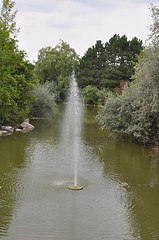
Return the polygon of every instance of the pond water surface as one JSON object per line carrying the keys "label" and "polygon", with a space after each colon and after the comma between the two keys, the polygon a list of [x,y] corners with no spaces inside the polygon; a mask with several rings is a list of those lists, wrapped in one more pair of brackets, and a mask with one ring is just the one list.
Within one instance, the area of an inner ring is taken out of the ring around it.
{"label": "pond water surface", "polygon": [[68,185],[72,183],[74,176],[74,163],[69,154],[72,147],[69,143],[65,149],[61,149],[61,140],[62,116],[59,115],[58,119],[52,123],[45,120],[35,120],[31,122],[35,125],[35,129],[31,132],[24,134],[20,133],[16,133],[11,136],[0,138],[0,238],[6,240],[32,240],[36,239],[43,240],[107,240],[128,240],[133,239],[154,240],[159,238],[159,157],[153,154],[152,150],[146,148],[134,143],[124,142],[114,137],[106,131],[101,131],[94,118],[96,112],[95,109],[85,109],[84,114],[83,127],[81,136],[80,147],[81,151],[78,164],[78,182],[84,186],[83,190],[79,191],[73,191],[68,189]]}

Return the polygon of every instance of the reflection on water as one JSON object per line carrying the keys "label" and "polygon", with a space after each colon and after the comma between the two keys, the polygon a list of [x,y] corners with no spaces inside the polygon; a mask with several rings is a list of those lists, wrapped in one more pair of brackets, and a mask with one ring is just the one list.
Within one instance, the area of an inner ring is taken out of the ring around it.
{"label": "reflection on water", "polygon": [[0,229],[0,238],[6,240],[50,239],[63,240],[79,240],[83,239],[100,240],[140,239],[149,240],[159,239],[159,200],[159,167],[158,156],[151,157],[152,151],[134,143],[125,143],[113,138],[108,132],[102,132],[94,119],[96,109],[85,109],[82,138],[80,149],[82,149],[80,156],[78,167],[78,174],[80,183],[84,186],[83,190],[79,192],[70,191],[67,187],[73,181],[74,175],[74,163],[69,154],[71,146],[64,150],[62,158],[60,150],[62,115],[56,122],[52,123],[42,120],[33,122],[36,127],[34,131],[24,134],[19,133],[5,138],[0,138],[0,187]]}
{"label": "reflection on water", "polygon": [[20,175],[23,174],[23,167],[27,166],[25,162],[25,148],[27,144],[28,140],[28,136],[20,135],[16,134],[13,136],[9,136],[1,138],[0,139],[0,236],[7,235],[8,227],[12,219],[13,210],[16,202],[18,204],[19,191],[23,192],[23,179],[21,182]]}

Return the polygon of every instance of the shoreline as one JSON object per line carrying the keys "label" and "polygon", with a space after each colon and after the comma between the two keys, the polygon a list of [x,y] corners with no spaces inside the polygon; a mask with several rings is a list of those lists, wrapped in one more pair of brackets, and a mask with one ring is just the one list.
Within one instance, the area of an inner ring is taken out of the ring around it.
{"label": "shoreline", "polygon": [[29,123],[29,119],[25,119],[22,123],[18,125],[13,127],[9,125],[0,125],[0,137],[12,135],[14,131],[15,132],[19,132],[26,133],[34,129],[35,127],[33,125]]}

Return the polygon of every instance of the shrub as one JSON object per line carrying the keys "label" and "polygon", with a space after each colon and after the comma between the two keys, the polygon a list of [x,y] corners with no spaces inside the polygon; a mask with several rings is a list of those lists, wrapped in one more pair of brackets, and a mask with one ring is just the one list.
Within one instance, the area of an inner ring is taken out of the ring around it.
{"label": "shrub", "polygon": [[88,85],[88,86],[84,88],[82,93],[84,102],[85,103],[89,105],[97,105],[98,103],[99,96],[99,92],[98,88],[94,86]]}
{"label": "shrub", "polygon": [[55,117],[57,110],[54,98],[54,94],[52,92],[52,83],[46,82],[46,83],[42,85],[40,84],[37,89],[33,91],[33,95],[36,97],[36,101],[33,105],[31,111],[31,115],[34,117],[40,117],[40,118],[44,117],[46,118],[51,117]]}
{"label": "shrub", "polygon": [[109,90],[105,88],[101,90],[100,91],[97,87],[89,85],[88,86],[84,88],[82,92],[83,98],[84,103],[90,105],[103,105],[105,102],[105,100],[108,94]]}

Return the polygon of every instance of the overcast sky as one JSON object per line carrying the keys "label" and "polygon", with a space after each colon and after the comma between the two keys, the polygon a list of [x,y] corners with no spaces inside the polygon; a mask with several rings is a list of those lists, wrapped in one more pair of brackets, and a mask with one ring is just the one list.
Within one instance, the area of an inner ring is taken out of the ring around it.
{"label": "overcast sky", "polygon": [[115,34],[120,34],[121,37],[124,34],[130,39],[136,36],[144,42],[148,37],[150,24],[152,23],[151,12],[149,9],[150,3],[158,6],[158,0],[83,0],[15,0],[15,7],[18,11],[17,18],[16,16],[17,27],[21,29],[18,37],[19,41],[19,48],[26,51],[27,54],[30,61],[36,60],[38,52],[42,47],[50,46],[55,47],[55,45],[59,43],[60,39],[66,41],[81,56],[86,52],[88,48],[95,44],[97,40],[102,40],[103,44],[110,39]]}

